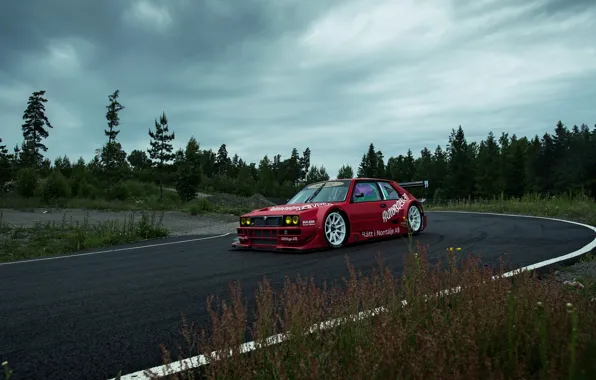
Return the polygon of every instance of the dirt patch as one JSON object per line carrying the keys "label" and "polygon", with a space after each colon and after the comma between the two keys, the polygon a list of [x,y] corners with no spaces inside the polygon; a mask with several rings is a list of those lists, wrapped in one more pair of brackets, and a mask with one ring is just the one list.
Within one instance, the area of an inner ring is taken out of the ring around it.
{"label": "dirt patch", "polygon": [[[45,223],[81,223],[87,221],[91,223],[104,222],[116,220],[122,223],[134,216],[137,220],[144,212],[150,219],[153,215],[158,219],[162,217],[162,212],[122,211],[108,211],[77,209],[35,209],[28,211],[23,211],[11,209],[2,209],[1,221],[11,226],[20,227],[34,227],[38,222]],[[173,236],[203,234],[214,234],[233,233],[238,223],[238,216],[221,214],[197,215],[193,216],[186,213],[175,211],[164,211],[161,223]]]}

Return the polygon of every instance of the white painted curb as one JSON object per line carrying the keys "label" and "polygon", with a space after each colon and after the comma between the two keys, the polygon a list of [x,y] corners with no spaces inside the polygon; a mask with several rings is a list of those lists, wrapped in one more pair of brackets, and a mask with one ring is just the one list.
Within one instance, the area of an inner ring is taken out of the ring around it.
{"label": "white painted curb", "polygon": [[[199,367],[208,363],[209,359],[204,355],[199,355],[193,357],[177,361],[167,365],[162,365],[120,376],[120,380],[151,380],[150,376],[145,375],[145,370],[163,376],[170,375]],[[571,253],[537,263],[512,271],[503,274],[503,277],[509,277],[527,270],[531,270],[581,256],[596,248],[596,236],[593,241],[585,246]],[[325,330],[343,323],[348,319],[355,321],[371,317],[385,311],[385,308],[381,307],[373,310],[363,312],[350,316],[327,321],[312,326],[307,333],[311,333],[317,330]],[[523,215],[498,213],[458,211],[438,211],[431,210],[424,213],[456,213],[501,216],[541,219],[573,224],[590,229],[596,234],[596,227],[578,222],[554,218]],[[284,333],[266,338],[265,346],[281,343],[288,338]],[[244,353],[253,351],[259,348],[256,342],[252,341],[240,345],[240,352]],[[461,286],[458,287],[441,291],[437,295],[443,295],[461,292]],[[210,355],[212,359],[220,359],[223,353],[214,351]],[[405,300],[401,302],[403,306],[407,305]],[[108,380],[116,380],[116,378],[112,378]],[[494,279],[499,276],[493,276]]]}

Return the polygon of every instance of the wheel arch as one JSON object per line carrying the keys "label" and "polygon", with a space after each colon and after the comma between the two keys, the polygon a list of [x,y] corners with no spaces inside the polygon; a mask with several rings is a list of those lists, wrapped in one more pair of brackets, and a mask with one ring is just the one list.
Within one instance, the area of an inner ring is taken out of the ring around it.
{"label": "wheel arch", "polygon": [[423,231],[424,229],[424,225],[423,221],[425,213],[421,202],[416,199],[413,199],[408,202],[405,205],[403,210],[404,214],[404,218],[408,218],[408,212],[409,208],[413,205],[419,208],[421,219],[422,217],[420,231],[414,234],[416,235]]}
{"label": "wheel arch", "polygon": [[329,214],[335,211],[339,213],[345,218],[346,222],[347,234],[349,238],[351,231],[351,220],[348,214],[345,209],[338,205],[334,205],[321,211],[318,218],[320,228],[323,229],[324,227],[325,220]]}

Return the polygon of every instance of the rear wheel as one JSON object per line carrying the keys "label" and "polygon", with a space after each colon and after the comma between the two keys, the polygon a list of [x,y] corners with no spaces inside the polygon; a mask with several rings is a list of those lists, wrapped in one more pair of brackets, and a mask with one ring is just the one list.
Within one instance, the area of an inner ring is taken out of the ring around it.
{"label": "rear wheel", "polygon": [[347,239],[348,233],[348,228],[346,220],[342,214],[336,211],[332,211],[334,212],[329,213],[325,219],[324,226],[323,228],[324,232],[325,239],[330,246],[334,248],[338,248],[342,246]]}
{"label": "rear wheel", "polygon": [[408,207],[407,219],[409,230],[414,236],[420,233],[423,225],[422,219],[422,215],[419,207],[415,204],[411,204],[409,208]]}

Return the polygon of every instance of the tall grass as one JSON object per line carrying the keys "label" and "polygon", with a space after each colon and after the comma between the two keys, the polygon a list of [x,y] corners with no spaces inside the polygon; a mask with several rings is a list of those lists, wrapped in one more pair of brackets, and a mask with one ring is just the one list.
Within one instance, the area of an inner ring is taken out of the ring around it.
{"label": "tall grass", "polygon": [[[389,378],[412,379],[535,379],[587,379],[596,377],[596,321],[595,304],[583,290],[562,287],[552,276],[540,280],[528,271],[513,277],[492,278],[505,272],[504,261],[496,271],[485,267],[479,257],[450,251],[437,263],[431,264],[425,247],[418,246],[416,251],[405,256],[405,269],[401,278],[395,278],[380,256],[378,266],[368,277],[356,271],[346,257],[349,275],[343,284],[317,286],[313,278],[287,279],[281,291],[275,290],[265,278],[255,293],[256,305],[254,315],[250,315],[239,284],[230,285],[231,296],[228,301],[210,297],[206,308],[211,316],[211,327],[183,323],[183,342],[178,348],[184,358],[201,354],[207,365],[166,376],[148,373],[154,378],[263,379],[385,379]],[[335,324],[322,326],[320,322],[379,308],[383,311],[366,318],[336,319]],[[460,286],[462,292],[440,297],[424,297]],[[259,348],[242,353],[240,346],[249,339]],[[172,364],[171,353],[163,346],[165,364]],[[268,344],[267,338],[278,334],[278,344]]]}
{"label": "tall grass", "polygon": [[162,226],[163,212],[159,217],[154,211],[150,216],[143,212],[139,218],[132,213],[125,217],[123,221],[113,220],[98,222],[91,222],[88,216],[81,222],[67,220],[66,213],[61,223],[51,222],[44,223],[38,222],[34,227],[15,227],[2,222],[2,212],[0,209],[0,262],[5,262],[28,259],[45,256],[51,256],[70,253],[87,249],[103,247],[112,245],[129,243],[141,240],[164,237],[170,232]]}

